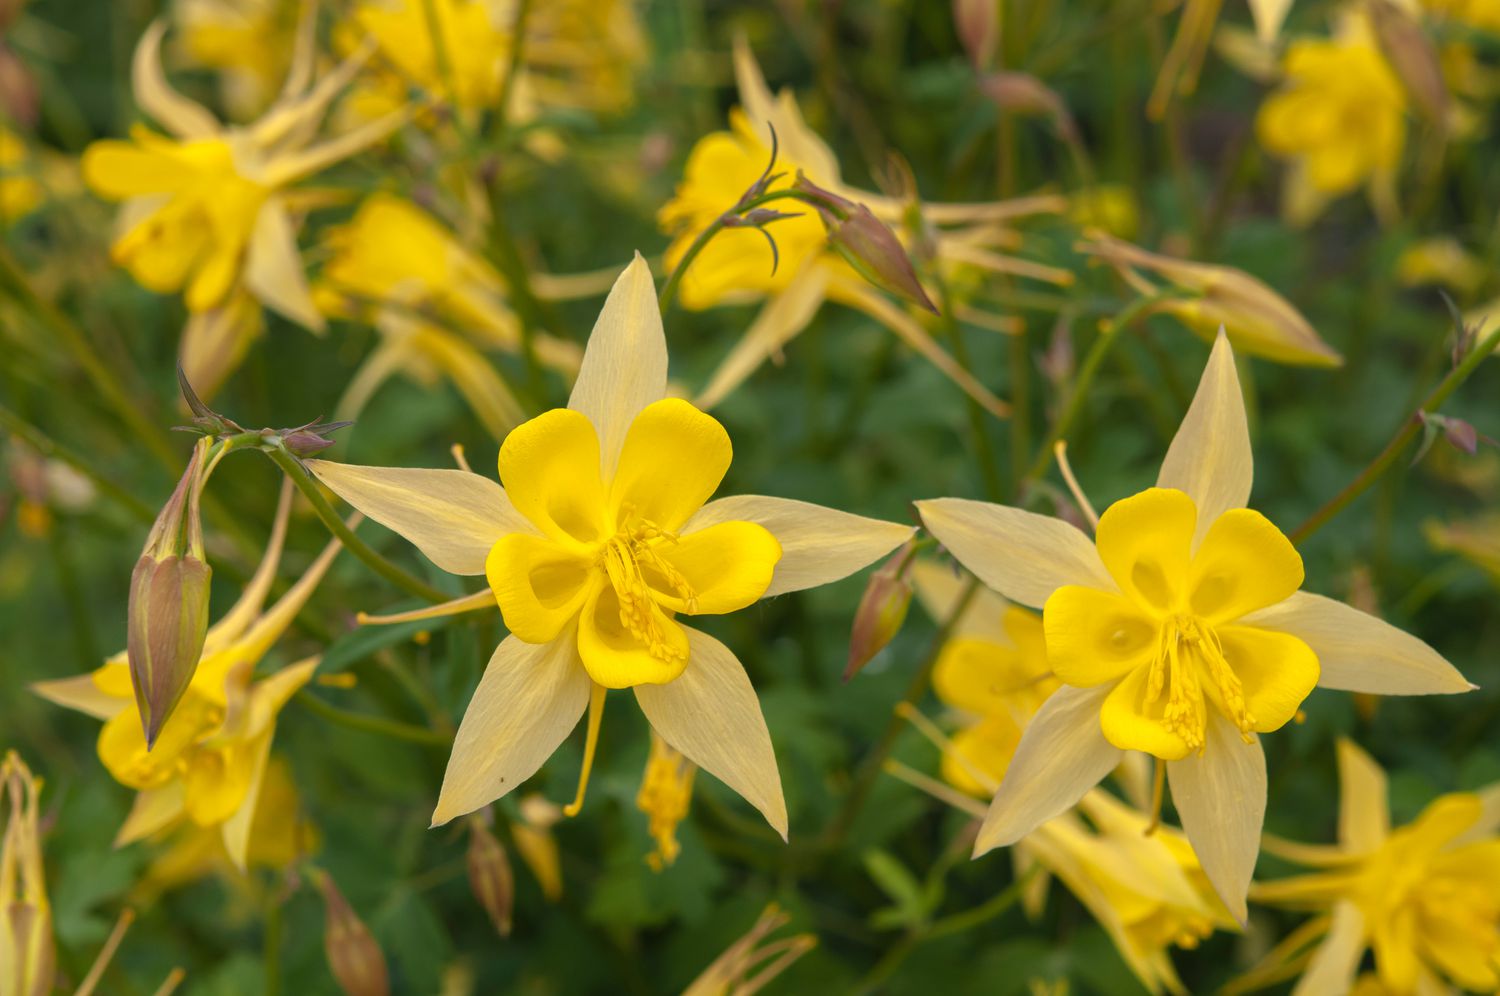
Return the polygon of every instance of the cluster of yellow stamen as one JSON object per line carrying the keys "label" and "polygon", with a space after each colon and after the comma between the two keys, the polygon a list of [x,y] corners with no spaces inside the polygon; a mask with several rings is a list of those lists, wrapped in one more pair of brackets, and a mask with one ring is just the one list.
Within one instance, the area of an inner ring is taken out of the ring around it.
{"label": "cluster of yellow stamen", "polygon": [[676,534],[662,529],[651,521],[637,517],[625,510],[621,514],[622,527],[604,546],[600,554],[602,565],[618,598],[621,625],[645,646],[653,658],[669,663],[682,659],[686,655],[668,642],[662,614],[656,607],[657,595],[647,580],[645,571],[649,569],[665,588],[676,594],[683,602],[689,614],[697,610],[696,594],[680,571],[661,555],[660,547],[665,544],[675,544],[680,540]]}
{"label": "cluster of yellow stamen", "polygon": [[1165,726],[1184,740],[1190,751],[1204,749],[1207,714],[1204,698],[1204,678],[1217,689],[1220,709],[1248,742],[1254,719],[1249,712],[1241,681],[1227,661],[1220,639],[1211,627],[1191,615],[1176,615],[1165,620],[1160,627],[1156,652],[1149,671],[1145,699],[1147,704],[1155,702],[1165,694],[1167,699],[1162,720]]}

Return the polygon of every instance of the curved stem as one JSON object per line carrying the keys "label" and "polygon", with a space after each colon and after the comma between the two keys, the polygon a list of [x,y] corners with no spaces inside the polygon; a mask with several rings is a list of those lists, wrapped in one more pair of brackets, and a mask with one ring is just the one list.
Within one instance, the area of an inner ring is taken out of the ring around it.
{"label": "curved stem", "polygon": [[262,449],[283,471],[308,500],[323,523],[351,553],[380,575],[411,594],[435,603],[449,601],[452,596],[430,585],[387,560],[371,548],[352,531],[337,515],[302,464],[281,445],[279,440],[267,440]]}
{"label": "curved stem", "polygon": [[755,208],[776,200],[785,199],[798,200],[818,206],[813,199],[796,190],[779,190],[767,193],[738,204],[719,216],[694,239],[668,278],[659,295],[659,308],[664,314],[674,299],[683,276],[690,265],[711,239],[726,227],[726,218],[738,217]]}
{"label": "curved stem", "polygon": [[1288,536],[1297,545],[1324,525],[1384,475],[1421,431],[1423,415],[1435,413],[1448,398],[1500,344],[1500,327],[1493,331],[1454,368],[1429,395],[1382,451],[1348,485],[1316,511]]}

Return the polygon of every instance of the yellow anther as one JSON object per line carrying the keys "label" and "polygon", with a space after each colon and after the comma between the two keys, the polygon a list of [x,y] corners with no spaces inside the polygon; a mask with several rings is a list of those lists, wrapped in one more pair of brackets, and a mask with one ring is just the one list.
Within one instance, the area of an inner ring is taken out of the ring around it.
{"label": "yellow anther", "polygon": [[1210,682],[1217,691],[1220,710],[1238,729],[1247,743],[1255,721],[1249,710],[1242,683],[1225,656],[1222,643],[1213,629],[1195,617],[1183,615],[1170,617],[1161,626],[1156,654],[1147,678],[1146,702],[1155,702],[1165,693],[1167,700],[1163,712],[1163,725],[1183,739],[1190,750],[1203,750],[1208,712],[1204,700],[1204,681]]}
{"label": "yellow anther", "polygon": [[658,607],[660,595],[647,581],[645,572],[649,569],[660,584],[681,599],[688,613],[696,612],[697,597],[684,575],[662,556],[657,547],[664,543],[677,544],[678,536],[645,519],[633,518],[627,513],[624,526],[604,545],[600,560],[618,599],[621,625],[646,647],[652,656],[668,664],[682,659],[682,653],[669,644],[663,623],[665,610]]}

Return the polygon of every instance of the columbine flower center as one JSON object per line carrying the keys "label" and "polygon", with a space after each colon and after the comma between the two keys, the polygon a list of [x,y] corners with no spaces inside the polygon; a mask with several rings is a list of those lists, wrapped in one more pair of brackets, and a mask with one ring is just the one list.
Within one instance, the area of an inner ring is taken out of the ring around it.
{"label": "columbine flower center", "polygon": [[1236,725],[1247,742],[1255,719],[1249,714],[1241,681],[1227,661],[1221,641],[1211,627],[1193,615],[1181,614],[1165,618],[1160,627],[1155,655],[1150,666],[1145,697],[1147,705],[1166,695],[1163,723],[1186,743],[1191,751],[1204,748],[1207,717],[1204,682],[1210,682],[1216,688],[1221,711]]}
{"label": "columbine flower center", "polygon": [[[687,580],[660,552],[663,545],[676,545],[679,536],[661,528],[649,520],[626,513],[621,516],[622,524],[618,532],[604,544],[600,554],[600,562],[618,599],[621,625],[647,648],[651,656],[668,664],[682,659],[683,654],[668,643],[663,613],[653,609],[663,587],[677,595],[690,613],[696,611],[697,597]],[[648,570],[658,585],[654,591],[647,579]]]}

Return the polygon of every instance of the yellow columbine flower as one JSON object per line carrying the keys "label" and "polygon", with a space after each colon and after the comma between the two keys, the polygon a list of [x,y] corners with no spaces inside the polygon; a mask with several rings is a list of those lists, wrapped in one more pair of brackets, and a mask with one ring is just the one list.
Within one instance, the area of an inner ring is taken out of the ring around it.
{"label": "yellow columbine flower", "polygon": [[269,610],[261,611],[277,570],[291,497],[290,486],[284,489],[268,551],[239,600],[206,634],[202,657],[190,685],[149,751],[135,706],[128,665],[122,651],[91,674],[34,684],[33,690],[48,700],[106,721],[98,740],[99,759],[118,782],[138,791],[135,804],[116,838],[117,845],[128,844],[185,821],[195,826],[218,828],[235,867],[246,868],[252,827],[279,711],[311,677],[319,660],[311,658],[286,667],[258,681],[251,681],[255,668],[303,607],[339,550],[337,542],[331,544]]}
{"label": "yellow columbine flower", "polygon": [[1257,901],[1330,913],[1320,922],[1327,935],[1313,953],[1293,996],[1350,991],[1365,948],[1373,949],[1381,991],[1402,996],[1447,991],[1447,982],[1475,992],[1496,992],[1500,984],[1500,784],[1477,793],[1446,794],[1429,804],[1412,824],[1391,831],[1387,806],[1385,774],[1369,755],[1345,739],[1338,744],[1341,796],[1338,845],[1306,845],[1267,838],[1266,851],[1320,871],[1255,885],[1251,894]]}
{"label": "yellow columbine flower", "polygon": [[1101,516],[1095,542],[1066,522],[1012,508],[953,498],[917,502],[924,524],[939,541],[987,585],[1021,604],[1042,608],[1048,659],[1064,687],[1050,697],[1025,732],[978,836],[976,854],[1011,843],[1073,804],[1121,761],[1123,750],[1143,751],[1163,760],[1181,821],[1220,897],[1240,922],[1258,848],[1266,795],[1264,756],[1257,735],[1287,723],[1314,686],[1378,694],[1457,693],[1474,688],[1435,649],[1394,627],[1337,601],[1302,592],[1303,563],[1289,541],[1262,515],[1246,508],[1254,471],[1243,399],[1231,348],[1221,332],[1189,411],[1170,446],[1155,487],[1117,502]]}
{"label": "yellow columbine flower", "polygon": [[1401,161],[1405,142],[1407,97],[1404,89],[1364,22],[1349,20],[1337,39],[1301,39],[1289,45],[1283,62],[1284,82],[1261,106],[1256,123],[1260,143],[1272,154],[1291,161],[1282,194],[1287,215],[1296,225],[1310,222],[1330,200],[1367,184],[1378,211],[1391,202],[1395,173]]}
{"label": "yellow columbine flower", "polygon": [[674,862],[681,849],[676,837],[676,828],[687,815],[691,804],[693,779],[697,767],[653,732],[648,761],[636,799],[636,806],[649,817],[649,832],[657,846],[655,851],[647,855],[647,862],[656,872]]}
{"label": "yellow columbine flower", "polygon": [[[176,0],[175,9],[180,35],[178,48],[188,64],[218,70],[223,100],[235,118],[246,119],[263,109],[274,95],[285,73],[295,41],[296,6],[281,0]],[[312,17],[316,4],[303,4],[303,17]]]}
{"label": "yellow columbine flower", "polygon": [[[1003,416],[1009,409],[938,346],[921,325],[864,280],[834,251],[816,211],[807,209],[767,227],[780,249],[776,267],[764,234],[743,227],[720,231],[695,258],[680,284],[680,301],[690,310],[767,299],[761,312],[695,400],[700,407],[712,408],[807,326],[824,300],[830,299],[861,311],[880,322],[992,412]],[[807,126],[790,91],[773,96],[748,46],[740,38],[733,51],[740,107],[730,112],[730,130],[705,135],[692,150],[673,198],[658,212],[659,227],[675,236],[664,257],[668,268],[675,268],[697,236],[716,221],[763,173],[770,158],[773,128],[779,148],[773,172],[787,174],[768,189],[789,187],[799,170],[817,186],[866,206],[885,223],[900,225],[906,203],[852,188],[841,181],[838,161],[823,140]],[[1071,274],[999,254],[1016,237],[1001,222],[1025,215],[1067,209],[1065,199],[1044,197],[989,204],[923,204],[922,217],[933,225],[966,222],[967,228],[933,230],[938,260],[945,268],[1013,273],[1056,283],[1071,282]],[[790,213],[800,206],[771,202]]]}
{"label": "yellow columbine flower", "polygon": [[1018,847],[1029,858],[1060,879],[1104,928],[1127,964],[1150,992],[1186,993],[1170,958],[1171,947],[1194,948],[1214,931],[1237,926],[1211,887],[1190,844],[1179,829],[1159,825],[1152,828],[1150,818],[1097,788],[1085,794],[1077,809],[1047,822],[1026,837]]}
{"label": "yellow columbine flower", "polygon": [[455,574],[485,574],[511,634],[497,649],[462,721],[433,819],[437,825],[501,798],[534,773],[588,709],[589,731],[576,808],[581,803],[607,688],[631,688],[652,726],[669,745],[740,793],[785,836],[786,816],[774,755],[754,690],[732,652],[710,636],[680,624],[677,616],[731,612],[763,597],[831,582],[867,565],[909,539],[913,529],[798,502],[750,495],[708,502],[730,464],[731,446],[723,426],[686,402],[666,397],[667,351],[652,279],[639,255],[614,286],[590,338],[568,408],[549,411],[513,430],[500,449],[501,483],[465,471],[368,468],[310,460],[307,467],[345,500],[413,542],[438,566]]}
{"label": "yellow columbine flower", "polygon": [[[960,716],[961,728],[952,737],[952,751],[943,752],[942,772],[944,779],[959,790],[988,798],[1001,780],[1027,723],[1059,684],[1048,668],[1041,618],[986,589],[975,591],[935,664],[932,681],[937,698]],[[911,568],[917,596],[933,619],[946,619],[961,596],[965,581],[951,569],[932,561],[920,561]]]}
{"label": "yellow columbine flower", "polygon": [[[162,135],[138,125],[129,141],[101,140],[87,148],[82,162],[85,181],[100,197],[122,201],[121,232],[112,249],[113,258],[147,288],[164,294],[182,290],[187,308],[196,315],[222,307],[240,288],[262,304],[311,330],[322,330],[324,321],[313,305],[295,240],[294,201],[287,187],[383,139],[406,119],[401,110],[322,144],[309,145],[328,106],[368,56],[361,51],[314,85],[311,36],[300,44],[282,97],[255,123],[242,127],[221,125],[207,110],[173,90],[162,75],[159,51],[166,24],[158,21],[147,30],[136,50],[133,65],[133,88],[139,107],[170,134]],[[304,31],[313,32],[316,21],[306,18]]]}
{"label": "yellow columbine flower", "polygon": [[[513,353],[520,351],[520,325],[506,304],[502,280],[484,260],[465,249],[437,220],[406,200],[387,194],[375,194],[364,200],[349,223],[333,228],[324,239],[331,252],[313,296],[325,314],[363,317],[382,333],[382,343],[364,362],[348,386],[337,411],[340,419],[354,419],[388,377],[400,373],[429,386],[446,375],[482,422],[498,439],[525,418],[508,384],[478,350],[496,348]],[[575,375],[581,352],[575,344],[542,333],[533,339],[537,357],[544,366]]]}

